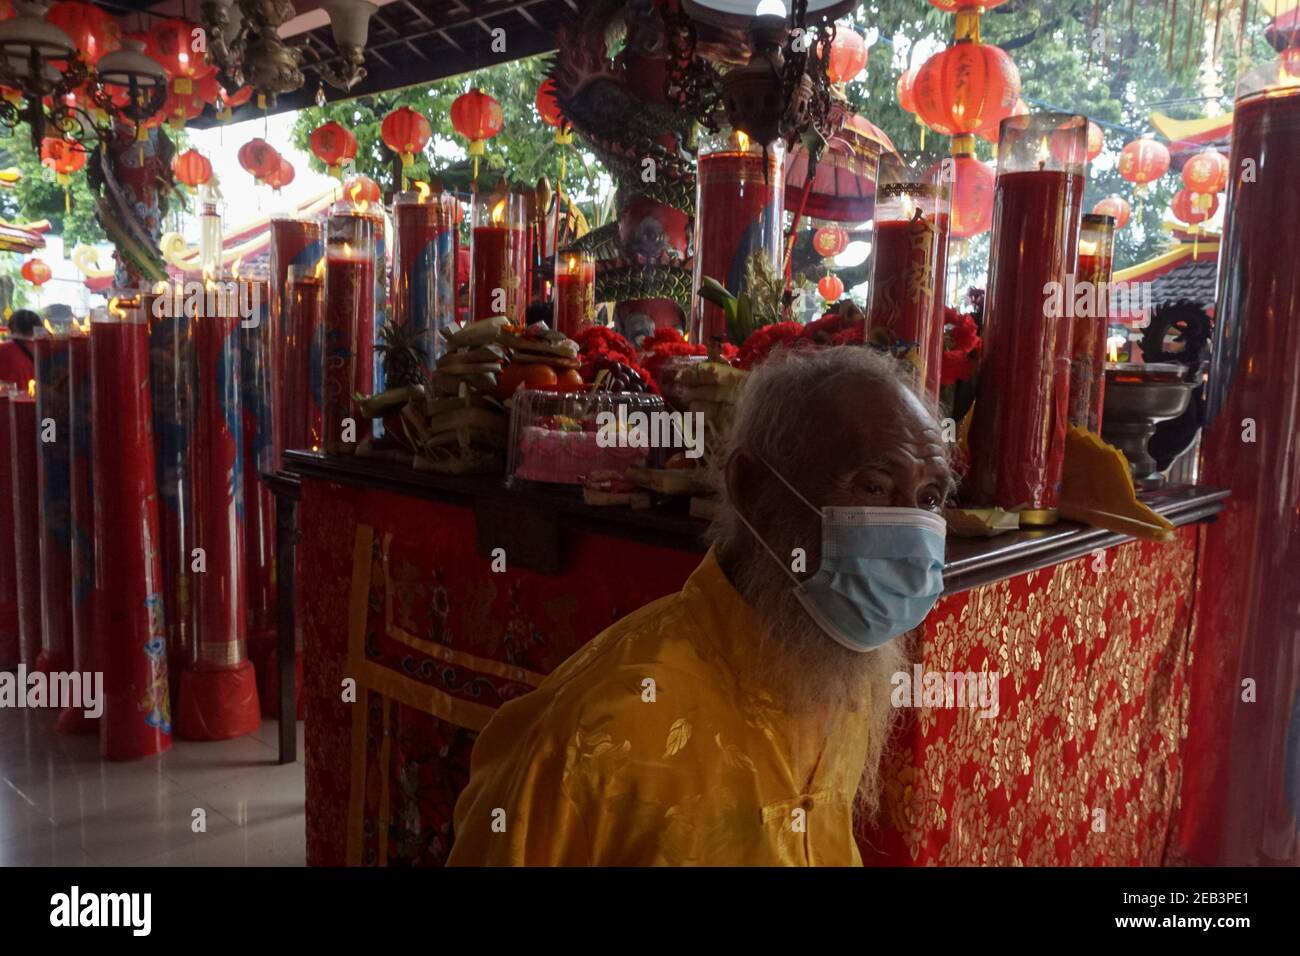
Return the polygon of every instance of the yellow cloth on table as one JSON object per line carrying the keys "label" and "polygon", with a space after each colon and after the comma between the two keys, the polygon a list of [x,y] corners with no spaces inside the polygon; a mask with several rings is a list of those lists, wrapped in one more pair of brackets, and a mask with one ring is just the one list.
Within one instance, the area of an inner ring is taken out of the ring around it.
{"label": "yellow cloth on table", "polygon": [[[761,634],[758,619],[728,581],[711,550],[680,592],[655,601],[607,629],[557,669],[539,688],[503,706],[483,730],[472,753],[470,783],[457,801],[451,865],[861,865],[852,830],[852,808],[868,745],[862,711],[837,718],[828,735],[781,711],[746,678],[744,664]],[[653,702],[648,701],[647,680],[653,680]]]}
{"label": "yellow cloth on table", "polygon": [[1138,500],[1127,460],[1119,449],[1104,442],[1096,435],[1078,426],[1071,426],[1067,435],[1062,486],[1058,509],[1062,517],[1115,532],[1157,542],[1171,540],[1174,534],[1174,525]]}

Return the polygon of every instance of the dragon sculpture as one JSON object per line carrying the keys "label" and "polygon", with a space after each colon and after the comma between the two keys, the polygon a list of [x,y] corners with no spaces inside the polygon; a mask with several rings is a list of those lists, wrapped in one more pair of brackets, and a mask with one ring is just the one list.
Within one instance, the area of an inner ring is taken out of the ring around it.
{"label": "dragon sculpture", "polygon": [[617,183],[615,220],[579,238],[569,249],[592,254],[597,261],[596,300],[617,302],[615,325],[636,339],[658,327],[681,327],[690,305],[692,288],[691,247],[695,198],[694,114],[673,106],[666,93],[671,55],[667,19],[677,13],[675,0],[597,0],[574,28],[560,31],[557,54],[550,69],[557,101],[566,120],[611,173]]}

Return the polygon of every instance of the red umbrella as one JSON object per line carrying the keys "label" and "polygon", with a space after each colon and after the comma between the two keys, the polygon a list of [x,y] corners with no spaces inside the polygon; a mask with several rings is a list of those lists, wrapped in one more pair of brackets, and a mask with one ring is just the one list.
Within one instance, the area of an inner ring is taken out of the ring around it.
{"label": "red umbrella", "polygon": [[811,190],[807,189],[808,153],[801,145],[796,145],[787,160],[785,179],[785,208],[799,217],[806,216],[839,222],[862,222],[871,217],[874,204],[874,189],[877,156],[882,152],[895,150],[887,134],[861,116],[846,113],[841,127],[829,140],[816,169]]}

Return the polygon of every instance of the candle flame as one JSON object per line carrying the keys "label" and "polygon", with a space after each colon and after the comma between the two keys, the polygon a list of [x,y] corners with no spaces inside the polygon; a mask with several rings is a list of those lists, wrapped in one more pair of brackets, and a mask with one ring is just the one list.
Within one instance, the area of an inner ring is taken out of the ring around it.
{"label": "candle flame", "polygon": [[27,382],[27,393],[29,397],[34,397],[36,390],[36,380],[33,378]]}
{"label": "candle flame", "polygon": [[56,335],[58,332],[56,326],[47,319],[44,319],[42,324],[46,332],[52,335]]}
{"label": "candle flame", "polygon": [[738,149],[742,151],[748,151],[750,140],[749,136],[742,130],[738,129],[734,131],[734,141]]}
{"label": "candle flame", "polygon": [[1041,141],[1038,151],[1037,160],[1041,168],[1045,167],[1050,155],[1050,151],[1048,139],[1045,135]]}
{"label": "candle flame", "polygon": [[416,189],[418,202],[425,203],[432,191],[431,188],[427,182],[417,180],[414,184]]}
{"label": "candle flame", "polygon": [[318,260],[315,269],[315,276],[319,279],[323,279],[325,272],[325,260],[323,257]]}
{"label": "candle flame", "polygon": [[238,280],[239,276],[240,267],[242,263],[242,256],[233,262],[231,268],[231,276],[232,280]]}
{"label": "candle flame", "polygon": [[1081,239],[1079,243],[1079,255],[1093,256],[1097,254],[1099,244],[1094,240],[1085,240]]}
{"label": "candle flame", "polygon": [[503,198],[493,207],[490,218],[493,225],[499,225],[504,221],[505,215],[506,200]]}
{"label": "candle flame", "polygon": [[126,308],[124,307],[123,300],[118,297],[110,297],[107,308],[108,313],[119,320],[125,320],[127,316]]}
{"label": "candle flame", "polygon": [[568,258],[568,269],[571,273],[575,271],[577,266],[577,257],[571,254]]}
{"label": "candle flame", "polygon": [[349,243],[345,241],[342,244],[342,249],[345,257],[350,258],[352,255],[352,248]]}
{"label": "candle flame", "polygon": [[1108,361],[1116,364],[1119,360],[1119,353],[1118,344],[1119,340],[1115,338],[1108,339]]}

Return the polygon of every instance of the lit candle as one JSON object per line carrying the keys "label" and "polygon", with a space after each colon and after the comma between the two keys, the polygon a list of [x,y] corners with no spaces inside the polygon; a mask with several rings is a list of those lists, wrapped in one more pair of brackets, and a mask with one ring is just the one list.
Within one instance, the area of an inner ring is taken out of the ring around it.
{"label": "lit candle", "polygon": [[1070,384],[1070,422],[1100,436],[1101,427],[1109,310],[1109,292],[1113,262],[1114,218],[1107,216],[1090,214],[1083,217],[1080,232],[1077,278],[1082,287],[1083,303],[1092,303],[1091,308],[1077,309],[1072,321]]}
{"label": "lit candle", "polygon": [[[240,279],[240,321],[238,332],[241,356],[241,390],[245,527],[245,561],[250,636],[271,641],[276,628],[275,547],[276,535],[273,492],[261,476],[275,474],[278,464],[275,416],[273,406],[272,357],[274,346],[284,341],[274,333],[268,315],[267,278],[259,276]],[[246,307],[252,311],[252,316],[243,314]]]}
{"label": "lit candle", "polygon": [[323,231],[321,223],[314,220],[275,217],[271,221],[271,240],[268,282],[269,318],[276,337],[283,347],[275,350],[273,356],[273,407],[278,418],[277,429],[276,466],[284,449],[290,447],[304,447],[289,440],[293,430],[286,422],[304,415],[305,395],[288,385],[291,377],[286,367],[296,347],[292,340],[288,294],[288,275],[291,268],[314,270],[323,259]]}
{"label": "lit candle", "polygon": [[[1018,511],[1023,525],[1055,523],[1068,419],[1069,309],[1052,310],[1048,289],[1064,290],[1066,275],[1074,270],[1083,192],[1087,121],[1083,116],[1043,113],[1010,117],[1002,123],[983,337],[983,361],[970,441],[971,467],[964,486],[969,503]],[[1065,145],[1058,149],[1047,149],[1048,137]]]}
{"label": "lit candle", "polygon": [[375,216],[344,206],[328,219],[324,293],[324,322],[325,330],[322,408],[323,449],[330,454],[350,453],[358,442],[369,433],[369,424],[361,414],[353,396],[370,394],[373,383],[373,352],[375,305]]}
{"label": "lit candle", "polygon": [[287,302],[288,330],[285,338],[284,385],[282,392],[288,404],[283,413],[284,448],[319,450],[322,444],[321,425],[323,359],[324,351],[323,299],[322,292],[325,263],[321,258],[315,266],[294,266],[290,268],[287,287]]}
{"label": "lit candle", "polygon": [[505,314],[515,323],[522,322],[526,305],[525,276],[527,245],[525,196],[507,191],[503,182],[494,193],[484,195],[476,194],[472,205],[473,215],[471,238],[471,290],[470,313],[471,320]]}
{"label": "lit candle", "polygon": [[553,327],[571,338],[575,337],[591,321],[595,305],[595,265],[591,255],[575,252],[559,252],[556,257],[553,316]]}
{"label": "lit candle", "polygon": [[69,424],[69,342],[67,334],[48,328],[37,332],[34,341],[36,392],[38,494],[40,513],[40,547],[42,650],[37,662],[37,670],[64,672],[72,668],[71,491],[70,487],[71,439]]}
{"label": "lit candle", "polygon": [[[76,329],[69,340],[69,405],[71,533],[71,594],[73,666],[78,673],[90,673],[100,670],[94,658],[94,542],[91,351],[89,322],[84,330]],[[68,707],[60,715],[57,726],[60,731],[74,733],[97,732],[97,720],[85,716],[85,707]]]}
{"label": "lit candle", "polygon": [[455,322],[456,300],[455,265],[458,243],[457,226],[461,219],[460,205],[453,194],[432,191],[427,184],[420,182],[414,191],[399,195],[394,201],[393,216],[396,237],[393,258],[392,292],[394,320],[409,327],[414,333],[424,333],[415,340],[415,347],[422,355],[429,371],[444,349],[440,329],[450,327]]}

